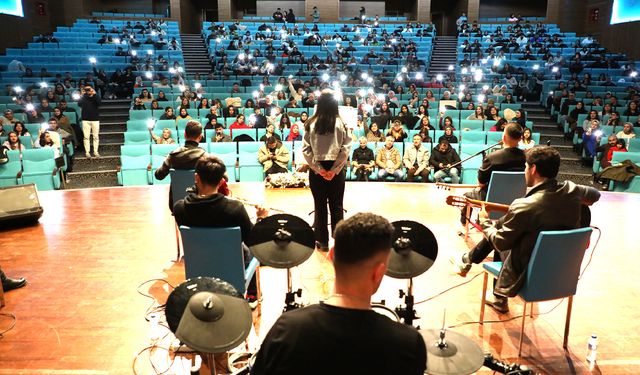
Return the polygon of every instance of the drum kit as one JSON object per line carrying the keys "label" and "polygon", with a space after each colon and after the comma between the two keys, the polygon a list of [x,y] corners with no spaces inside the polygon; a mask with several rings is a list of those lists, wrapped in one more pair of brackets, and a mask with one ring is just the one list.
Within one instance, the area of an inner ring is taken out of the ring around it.
{"label": "drum kit", "polygon": [[[166,303],[166,317],[170,330],[185,344],[197,351],[204,353],[220,353],[238,346],[249,334],[252,322],[251,311],[247,303],[231,285],[221,280],[212,278],[195,278],[185,282],[173,290]],[[300,265],[313,254],[315,241],[312,228],[301,218],[286,214],[276,214],[263,219],[254,226],[247,244],[254,255],[263,265],[287,270],[287,288],[284,311],[289,311],[302,307],[296,300],[302,293],[301,289],[293,291],[290,268]],[[386,275],[398,279],[408,279],[408,291],[400,290],[400,297],[404,299],[404,305],[393,309],[381,304],[372,304],[372,310],[410,326],[418,317],[414,308],[413,279],[427,271],[435,262],[438,252],[438,245],[434,234],[425,226],[417,222],[404,220],[392,223],[395,229],[392,241],[392,248]],[[424,329],[419,331],[423,338],[427,349],[427,374],[442,375],[472,374],[484,365],[502,373],[515,374],[533,374],[525,366],[506,364],[495,360],[491,354],[485,355],[474,341],[456,332],[446,330],[443,323],[442,329]]]}
{"label": "drum kit", "polygon": [[293,290],[291,272],[291,268],[300,265],[312,255],[315,248],[315,242],[313,230],[306,221],[296,216],[287,214],[275,214],[267,217],[256,224],[251,231],[250,237],[246,244],[250,249],[253,255],[260,261],[261,265],[277,268],[285,268],[287,272],[287,291],[285,295],[285,303],[284,312],[291,311],[302,306],[296,302],[296,297],[300,298],[302,294],[302,289]]}

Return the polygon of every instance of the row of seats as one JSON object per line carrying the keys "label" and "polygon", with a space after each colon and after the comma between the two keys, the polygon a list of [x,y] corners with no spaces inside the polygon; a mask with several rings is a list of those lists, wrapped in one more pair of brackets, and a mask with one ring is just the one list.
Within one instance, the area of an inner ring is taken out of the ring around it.
{"label": "row of seats", "polygon": [[56,167],[53,148],[42,148],[38,149],[27,149],[21,152],[16,150],[8,151],[8,162],[0,165],[0,186],[11,186],[25,184],[35,183],[39,190],[48,190],[59,189],[61,185],[61,170]]}
{"label": "row of seats", "polygon": [[[168,154],[179,146],[178,144],[168,145],[146,145],[127,145],[121,146],[121,165],[118,175],[118,180],[121,185],[128,186],[132,185],[165,184],[170,183],[170,177],[163,180],[157,180],[153,172],[161,166]],[[257,159],[258,151],[264,142],[240,142],[218,143],[201,143],[200,147],[220,157],[227,167],[227,173],[231,182],[255,182],[264,180],[263,168]],[[297,142],[284,141],[282,145],[290,151],[289,170],[293,170],[293,166],[303,163],[301,151],[302,142]],[[463,163],[461,177],[470,183],[477,178],[477,170],[482,162],[481,158],[475,158]],[[453,145],[463,159],[487,148],[487,144],[482,142],[474,143],[463,143]],[[414,147],[411,142],[395,142],[394,146],[400,154],[404,155],[404,148]],[[384,146],[384,142],[369,142],[367,146],[375,152]],[[425,147],[431,151],[436,144],[426,142]],[[359,146],[358,142],[353,142],[350,154]],[[349,168],[348,179],[355,179]]]}
{"label": "row of seats", "polygon": [[[149,13],[132,13],[110,12],[99,12],[95,11],[90,14],[95,17],[111,17],[134,18],[162,18],[167,17],[163,14]],[[110,22],[110,20],[101,20],[101,23],[105,23]],[[89,22],[89,20],[78,20],[83,21]]]}

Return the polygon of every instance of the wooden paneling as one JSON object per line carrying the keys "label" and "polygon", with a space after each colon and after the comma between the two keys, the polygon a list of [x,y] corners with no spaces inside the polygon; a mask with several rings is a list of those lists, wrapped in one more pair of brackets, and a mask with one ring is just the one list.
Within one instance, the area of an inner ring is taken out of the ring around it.
{"label": "wooden paneling", "polygon": [[[153,186],[40,192],[44,214],[38,226],[0,232],[0,265],[9,276],[27,278],[28,286],[5,294],[7,306],[0,311],[17,316],[17,325],[0,339],[0,374],[130,374],[134,355],[149,344],[149,324],[143,319],[150,300],[136,293],[136,287],[147,279],[161,278],[177,286],[184,278],[184,264],[171,262],[175,257],[174,222],[167,208],[168,186]],[[595,373],[612,374],[640,374],[640,313],[637,308],[637,287],[640,277],[635,260],[637,247],[637,214],[640,210],[640,194],[604,193],[601,201],[593,209],[593,223],[604,231],[589,266],[580,282],[574,301],[569,353],[562,352],[562,333],[566,302],[548,314],[538,316],[527,324],[522,361],[516,358],[520,320],[483,325],[463,323],[478,320],[482,281],[480,277],[427,302],[416,304],[421,328],[440,328],[445,308],[448,325],[461,325],[452,329],[471,338],[498,358],[525,363],[544,374],[591,374],[584,362],[588,337],[594,332],[599,335],[598,364]],[[439,245],[438,259],[432,268],[414,280],[415,300],[419,302],[470,279],[481,270],[476,265],[465,279],[451,273],[449,257],[467,250],[468,245],[457,235],[459,211],[444,204],[445,197],[452,193],[435,189],[431,184],[372,183],[348,183],[344,201],[348,216],[361,211],[377,212],[392,220],[408,219],[421,222],[436,234]],[[285,210],[311,222],[312,198],[309,190],[285,189],[265,190],[260,183],[232,184],[234,195]],[[307,262],[293,270],[293,288],[303,288],[303,302],[314,302],[331,294],[333,275],[331,265],[322,253],[315,253]],[[262,268],[261,273],[264,300],[258,334],[262,338],[282,310],[287,277],[284,270]],[[398,289],[406,289],[407,281],[385,278],[373,301],[386,300],[389,307],[399,306]],[[153,296],[163,304],[171,290],[162,281],[147,283],[140,291]],[[510,313],[501,317],[489,310],[485,319],[503,319],[518,316],[522,310],[521,302],[513,300]],[[545,313],[557,305],[556,301],[536,305],[535,313]],[[0,332],[11,322],[0,316]],[[484,367],[480,374],[492,373]],[[588,250],[583,267],[591,255]]]}

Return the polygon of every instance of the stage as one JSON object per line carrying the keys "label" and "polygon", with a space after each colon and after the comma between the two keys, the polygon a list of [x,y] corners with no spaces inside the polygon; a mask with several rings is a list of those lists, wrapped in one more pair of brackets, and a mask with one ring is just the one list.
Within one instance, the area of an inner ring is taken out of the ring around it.
{"label": "stage", "polygon": [[[174,223],[167,206],[168,186],[148,186],[40,192],[44,213],[38,226],[0,231],[0,265],[9,277],[25,277],[29,281],[26,287],[5,294],[6,305],[0,312],[16,315],[15,327],[0,337],[0,374],[131,374],[134,357],[150,343],[150,324],[143,318],[152,301],[137,292],[137,287],[148,279],[163,279],[175,286],[184,280],[183,262],[176,263],[176,245]],[[592,224],[602,229],[602,237],[575,295],[568,352],[562,351],[562,335],[567,301],[539,303],[534,309],[534,313],[549,313],[527,320],[522,360],[516,357],[521,319],[500,323],[478,325],[482,284],[479,266],[475,266],[465,279],[453,274],[449,256],[467,251],[468,246],[460,235],[459,210],[444,204],[449,192],[436,189],[433,184],[350,182],[347,186],[344,203],[348,216],[364,211],[375,212],[391,220],[416,220],[435,232],[439,245],[439,255],[433,267],[414,280],[415,301],[420,302],[463,282],[469,282],[416,306],[420,328],[440,328],[446,308],[446,325],[472,339],[498,359],[527,364],[538,372],[548,374],[640,374],[640,313],[637,308],[640,273],[637,269],[637,214],[640,210],[640,195],[604,192],[600,201],[592,209]],[[231,184],[234,195],[297,215],[311,223],[313,206],[310,190],[301,189],[265,190],[260,183]],[[293,271],[293,287],[303,289],[302,302],[314,302],[331,294],[333,278],[331,265],[323,253],[315,252],[308,261]],[[257,336],[262,338],[282,310],[286,285],[286,271],[263,267],[260,272],[263,295],[262,315],[257,321]],[[386,277],[374,299],[394,308],[401,303],[397,290],[407,288],[407,282]],[[171,289],[166,282],[155,280],[144,284],[139,290],[154,297],[160,305],[164,303]],[[590,371],[585,360],[588,338],[593,332],[599,337],[597,366]],[[522,302],[516,299],[510,301],[510,313],[499,316],[488,308],[485,315],[486,320],[507,319],[522,314]],[[146,355],[136,363],[137,373],[152,374],[153,370]],[[0,315],[0,333],[13,323],[9,317]],[[583,269],[592,253],[591,247],[584,256]],[[491,370],[483,367],[479,373],[490,374]],[[597,236],[596,230],[591,241],[593,245]],[[255,209],[247,207],[251,215]]]}

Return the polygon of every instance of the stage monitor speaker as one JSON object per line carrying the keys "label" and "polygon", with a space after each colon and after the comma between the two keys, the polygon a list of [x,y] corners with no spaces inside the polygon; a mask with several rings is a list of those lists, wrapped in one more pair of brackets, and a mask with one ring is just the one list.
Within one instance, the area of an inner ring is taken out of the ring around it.
{"label": "stage monitor speaker", "polygon": [[24,225],[35,224],[42,215],[43,209],[40,205],[35,184],[28,184],[6,187],[0,187],[0,223],[1,227],[19,225]]}

